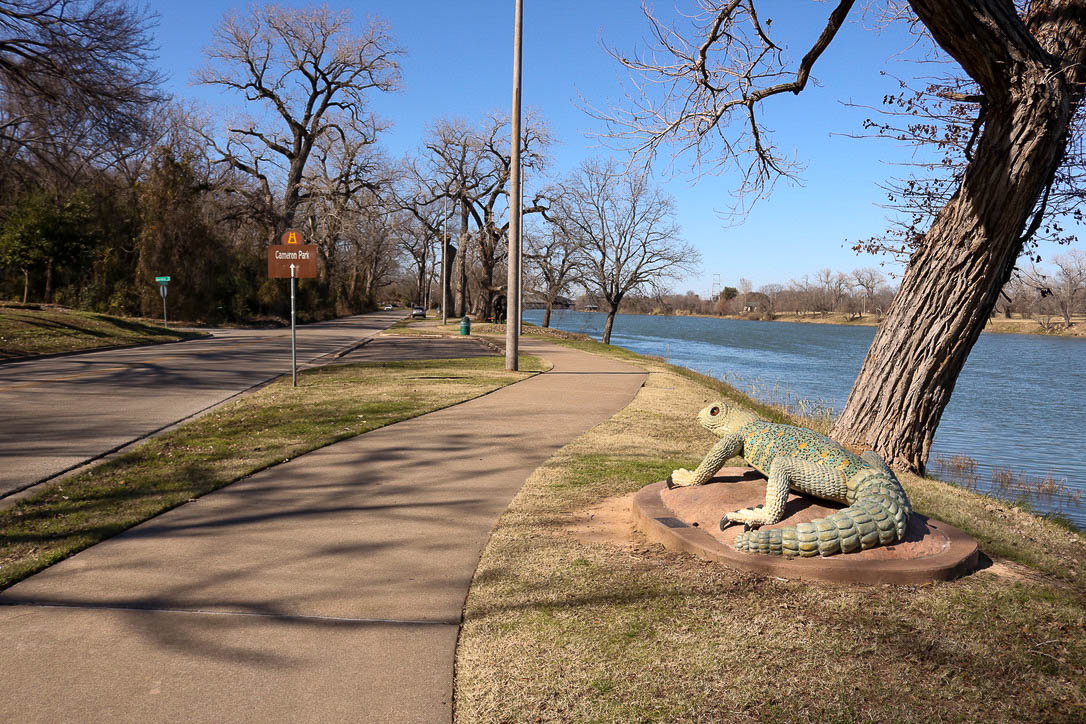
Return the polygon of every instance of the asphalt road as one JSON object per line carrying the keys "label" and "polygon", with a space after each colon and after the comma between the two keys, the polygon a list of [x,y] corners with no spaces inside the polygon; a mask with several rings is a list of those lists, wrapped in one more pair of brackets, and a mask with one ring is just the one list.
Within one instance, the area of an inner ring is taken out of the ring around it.
{"label": "asphalt road", "polygon": [[[212,338],[162,345],[96,352],[0,365],[0,497],[52,477],[184,419],[271,378],[290,373],[290,329],[278,330],[214,330]],[[403,311],[375,313],[297,327],[298,367],[354,345],[384,329],[405,315]]]}

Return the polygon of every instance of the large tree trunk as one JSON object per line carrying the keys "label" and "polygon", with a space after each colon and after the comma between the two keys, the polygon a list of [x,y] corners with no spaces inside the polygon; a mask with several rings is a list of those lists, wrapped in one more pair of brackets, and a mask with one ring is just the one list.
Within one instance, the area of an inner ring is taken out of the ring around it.
{"label": "large tree trunk", "polygon": [[490,319],[493,317],[495,308],[494,301],[498,293],[485,278],[482,284],[482,296],[477,305],[479,317],[482,319]]}
{"label": "large tree trunk", "polygon": [[430,258],[426,280],[425,293],[425,308],[429,309],[432,304],[433,288],[437,278],[437,259],[435,254],[430,254]]}
{"label": "large tree trunk", "polygon": [[480,232],[478,248],[478,254],[477,277],[480,282],[480,289],[483,298],[479,302],[479,313],[482,319],[490,319],[494,312],[494,299],[499,291],[503,291],[501,287],[496,287],[494,280],[495,275],[498,239],[494,237],[492,229],[488,226]]}
{"label": "large tree trunk", "polygon": [[416,282],[416,296],[415,303],[428,309],[428,300],[426,292],[427,278],[427,261],[424,254],[421,261],[418,266],[418,270]]}
{"label": "large tree trunk", "polygon": [[542,328],[548,328],[550,324],[551,314],[552,314],[553,302],[549,299],[546,304],[544,316],[542,322]]}
{"label": "large tree trunk", "polygon": [[43,301],[48,304],[52,302],[53,288],[53,271],[54,263],[52,258],[47,259],[45,270],[45,284]]}
{"label": "large tree trunk", "polygon": [[459,299],[458,304],[459,310],[459,314],[453,316],[466,316],[468,312],[467,299],[468,293],[467,257],[469,236],[468,231],[468,214],[464,210],[461,217],[461,229],[459,253],[459,257],[457,264],[459,284],[458,295]]}
{"label": "large tree trunk", "polygon": [[446,245],[443,263],[446,268],[443,281],[444,287],[442,291],[442,302],[445,315],[450,318],[455,317],[455,313],[453,293],[453,273],[456,267],[455,264],[457,252],[457,247],[452,244],[444,241]]}
{"label": "large tree trunk", "polygon": [[998,0],[912,0],[913,8],[941,44],[983,88],[987,105],[984,131],[956,194],[940,212],[908,265],[899,291],[879,329],[844,408],[830,435],[848,445],[873,449],[896,468],[922,472],[939,422],[965,360],[990,316],[1022,250],[1024,229],[1063,157],[1074,112],[1081,99],[1086,43],[1086,0],[1055,0],[1036,2],[1025,33],[1009,2]]}
{"label": "large tree trunk", "polygon": [[610,344],[612,329],[619,305],[618,303],[612,303],[609,307],[608,315],[605,324],[602,341],[605,344]]}
{"label": "large tree trunk", "polygon": [[24,290],[22,300],[24,304],[28,303],[30,280],[29,267],[23,267],[24,279]]}

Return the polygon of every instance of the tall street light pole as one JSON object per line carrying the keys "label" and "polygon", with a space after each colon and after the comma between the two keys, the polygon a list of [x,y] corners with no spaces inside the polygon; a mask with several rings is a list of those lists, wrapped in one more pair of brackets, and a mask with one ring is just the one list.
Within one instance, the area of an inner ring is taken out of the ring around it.
{"label": "tall street light pole", "polygon": [[447,288],[449,283],[449,279],[447,269],[448,247],[449,242],[448,237],[448,198],[446,197],[444,201],[444,217],[441,262],[441,307],[442,325],[446,325],[448,312],[447,307]]}
{"label": "tall street light pole", "polygon": [[518,242],[517,273],[519,294],[518,297],[518,313],[517,318],[518,340],[523,331],[524,285],[523,264],[524,252],[524,214],[523,210],[524,200],[524,181],[523,164],[520,169],[520,212],[517,219],[518,223]]}
{"label": "tall street light pole", "polygon": [[514,54],[513,77],[512,118],[511,124],[512,148],[510,174],[508,243],[509,251],[507,293],[506,345],[506,370],[518,371],[520,303],[520,251],[521,181],[520,167],[521,133],[521,116],[522,0],[515,0]]}

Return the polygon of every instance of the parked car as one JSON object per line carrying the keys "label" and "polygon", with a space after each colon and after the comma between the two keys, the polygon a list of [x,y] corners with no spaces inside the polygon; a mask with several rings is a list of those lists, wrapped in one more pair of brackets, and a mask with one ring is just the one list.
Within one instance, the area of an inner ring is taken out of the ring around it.
{"label": "parked car", "polygon": [[421,306],[414,306],[411,313],[411,318],[426,318],[426,313],[425,309]]}
{"label": "parked car", "polygon": [[392,311],[394,307],[390,304],[386,304],[381,308],[385,311]]}

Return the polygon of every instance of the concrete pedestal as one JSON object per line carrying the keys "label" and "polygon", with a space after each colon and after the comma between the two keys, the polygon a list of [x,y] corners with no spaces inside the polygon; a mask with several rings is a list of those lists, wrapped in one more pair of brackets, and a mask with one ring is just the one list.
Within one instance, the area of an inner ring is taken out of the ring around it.
{"label": "concrete pedestal", "polygon": [[[673,550],[680,550],[735,567],[788,578],[831,582],[877,584],[915,584],[956,578],[976,569],[979,549],[974,539],[948,524],[913,513],[903,543],[829,557],[791,558],[741,552],[734,549],[734,540],[743,529],[738,524],[720,532],[718,525],[722,514],[764,503],[766,480],[753,468],[724,468],[708,485],[669,489],[664,482],[648,485],[634,497],[632,505],[634,524],[648,538]],[[787,503],[784,520],[767,528],[786,527],[829,515],[844,506],[832,502],[791,493]]]}

